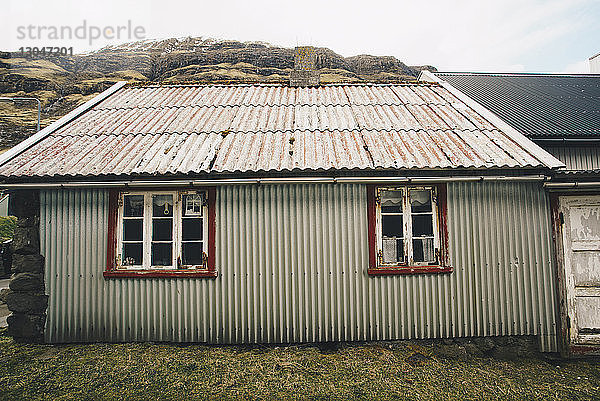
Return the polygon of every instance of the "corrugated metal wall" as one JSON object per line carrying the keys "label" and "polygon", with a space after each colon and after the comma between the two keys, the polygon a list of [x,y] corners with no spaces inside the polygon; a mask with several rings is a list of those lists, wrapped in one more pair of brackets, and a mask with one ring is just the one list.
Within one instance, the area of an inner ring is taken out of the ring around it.
{"label": "corrugated metal wall", "polygon": [[567,169],[572,170],[595,170],[600,169],[600,146],[591,144],[586,146],[541,146],[554,156],[566,164]]}
{"label": "corrugated metal wall", "polygon": [[106,340],[111,341],[146,340],[228,343],[243,342],[299,342],[525,334],[540,334],[543,350],[555,350],[555,283],[552,266],[548,201],[539,184],[483,183],[448,184],[448,213],[450,254],[455,270],[452,274],[373,277],[366,276],[368,256],[367,237],[366,186],[360,185],[277,185],[220,187],[217,191],[217,279],[103,279],[106,254],[107,192],[100,190],[55,190],[42,192],[41,229],[42,249],[47,259],[47,290],[50,296],[46,335],[49,342]]}

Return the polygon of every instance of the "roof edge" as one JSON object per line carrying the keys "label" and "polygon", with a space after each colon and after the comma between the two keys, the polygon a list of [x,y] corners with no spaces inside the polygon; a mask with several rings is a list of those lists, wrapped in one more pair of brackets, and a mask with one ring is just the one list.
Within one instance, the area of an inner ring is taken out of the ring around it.
{"label": "roof edge", "polygon": [[0,183],[0,189],[40,189],[92,187],[99,188],[112,188],[116,187],[129,188],[155,186],[170,187],[219,186],[259,184],[257,185],[276,184],[313,184],[317,183],[324,184],[388,184],[401,183],[424,184],[451,182],[481,182],[492,181],[499,182],[510,181],[533,182],[547,182],[551,177],[541,174],[516,176],[497,175],[485,176],[480,175],[468,176],[425,176],[421,177],[401,176],[309,176],[249,178],[222,178],[161,180],[135,179],[112,181],[64,181],[28,183]]}
{"label": "roof edge", "polygon": [[107,89],[54,122],[17,145],[0,155],[0,166],[1,166],[31,147],[47,137],[52,133],[77,118],[84,113],[116,92],[128,83],[125,81],[119,81]]}
{"label": "roof edge", "polygon": [[467,71],[463,72],[459,71],[438,71],[433,74],[441,76],[482,76],[505,77],[557,77],[580,78],[596,78],[600,77],[600,74],[596,73],[565,73],[543,72],[471,72]]}
{"label": "roof edge", "polygon": [[566,168],[565,164],[537,145],[531,140],[503,120],[491,111],[461,91],[456,88],[446,81],[438,77],[434,73],[424,70],[419,75],[419,80],[438,83],[447,90],[463,102],[485,118],[498,128],[510,138],[543,163],[550,169],[555,169]]}

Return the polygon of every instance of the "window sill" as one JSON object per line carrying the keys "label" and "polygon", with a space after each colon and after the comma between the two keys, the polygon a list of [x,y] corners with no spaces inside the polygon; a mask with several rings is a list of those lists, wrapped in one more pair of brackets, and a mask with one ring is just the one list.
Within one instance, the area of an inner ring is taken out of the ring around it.
{"label": "window sill", "polygon": [[370,268],[368,270],[368,275],[372,276],[389,275],[399,275],[422,274],[427,274],[450,273],[453,271],[453,267],[443,266],[404,266],[400,267],[392,267]]}
{"label": "window sill", "polygon": [[216,271],[202,270],[111,270],[103,272],[104,278],[216,278],[218,274]]}

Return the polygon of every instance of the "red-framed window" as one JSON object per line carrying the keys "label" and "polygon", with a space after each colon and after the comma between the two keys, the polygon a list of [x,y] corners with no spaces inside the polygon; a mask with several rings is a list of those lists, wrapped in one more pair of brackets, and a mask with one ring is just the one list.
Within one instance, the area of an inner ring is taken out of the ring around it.
{"label": "red-framed window", "polygon": [[125,191],[111,190],[109,197],[109,218],[107,266],[104,274],[105,278],[174,277],[216,277],[215,260],[215,188],[211,187],[206,189],[180,190],[137,190]]}
{"label": "red-framed window", "polygon": [[368,186],[368,221],[369,265],[368,274],[373,275],[431,273],[447,273],[452,271],[452,267],[448,265],[448,250],[446,188],[445,184],[432,185]]}

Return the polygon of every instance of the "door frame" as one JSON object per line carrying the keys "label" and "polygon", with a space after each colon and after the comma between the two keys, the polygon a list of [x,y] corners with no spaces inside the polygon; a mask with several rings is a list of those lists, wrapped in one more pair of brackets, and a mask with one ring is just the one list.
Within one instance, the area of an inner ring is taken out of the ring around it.
{"label": "door frame", "polygon": [[600,355],[600,345],[591,345],[575,344],[571,342],[569,330],[571,324],[570,320],[568,304],[568,284],[565,267],[563,236],[563,228],[564,224],[560,209],[560,197],[573,197],[600,196],[600,192],[588,191],[577,192],[572,191],[570,192],[550,192],[550,197],[552,224],[552,238],[554,245],[554,256],[555,260],[558,298],[557,319],[558,325],[557,330],[559,351],[562,356],[567,358],[580,357],[592,355]]}

